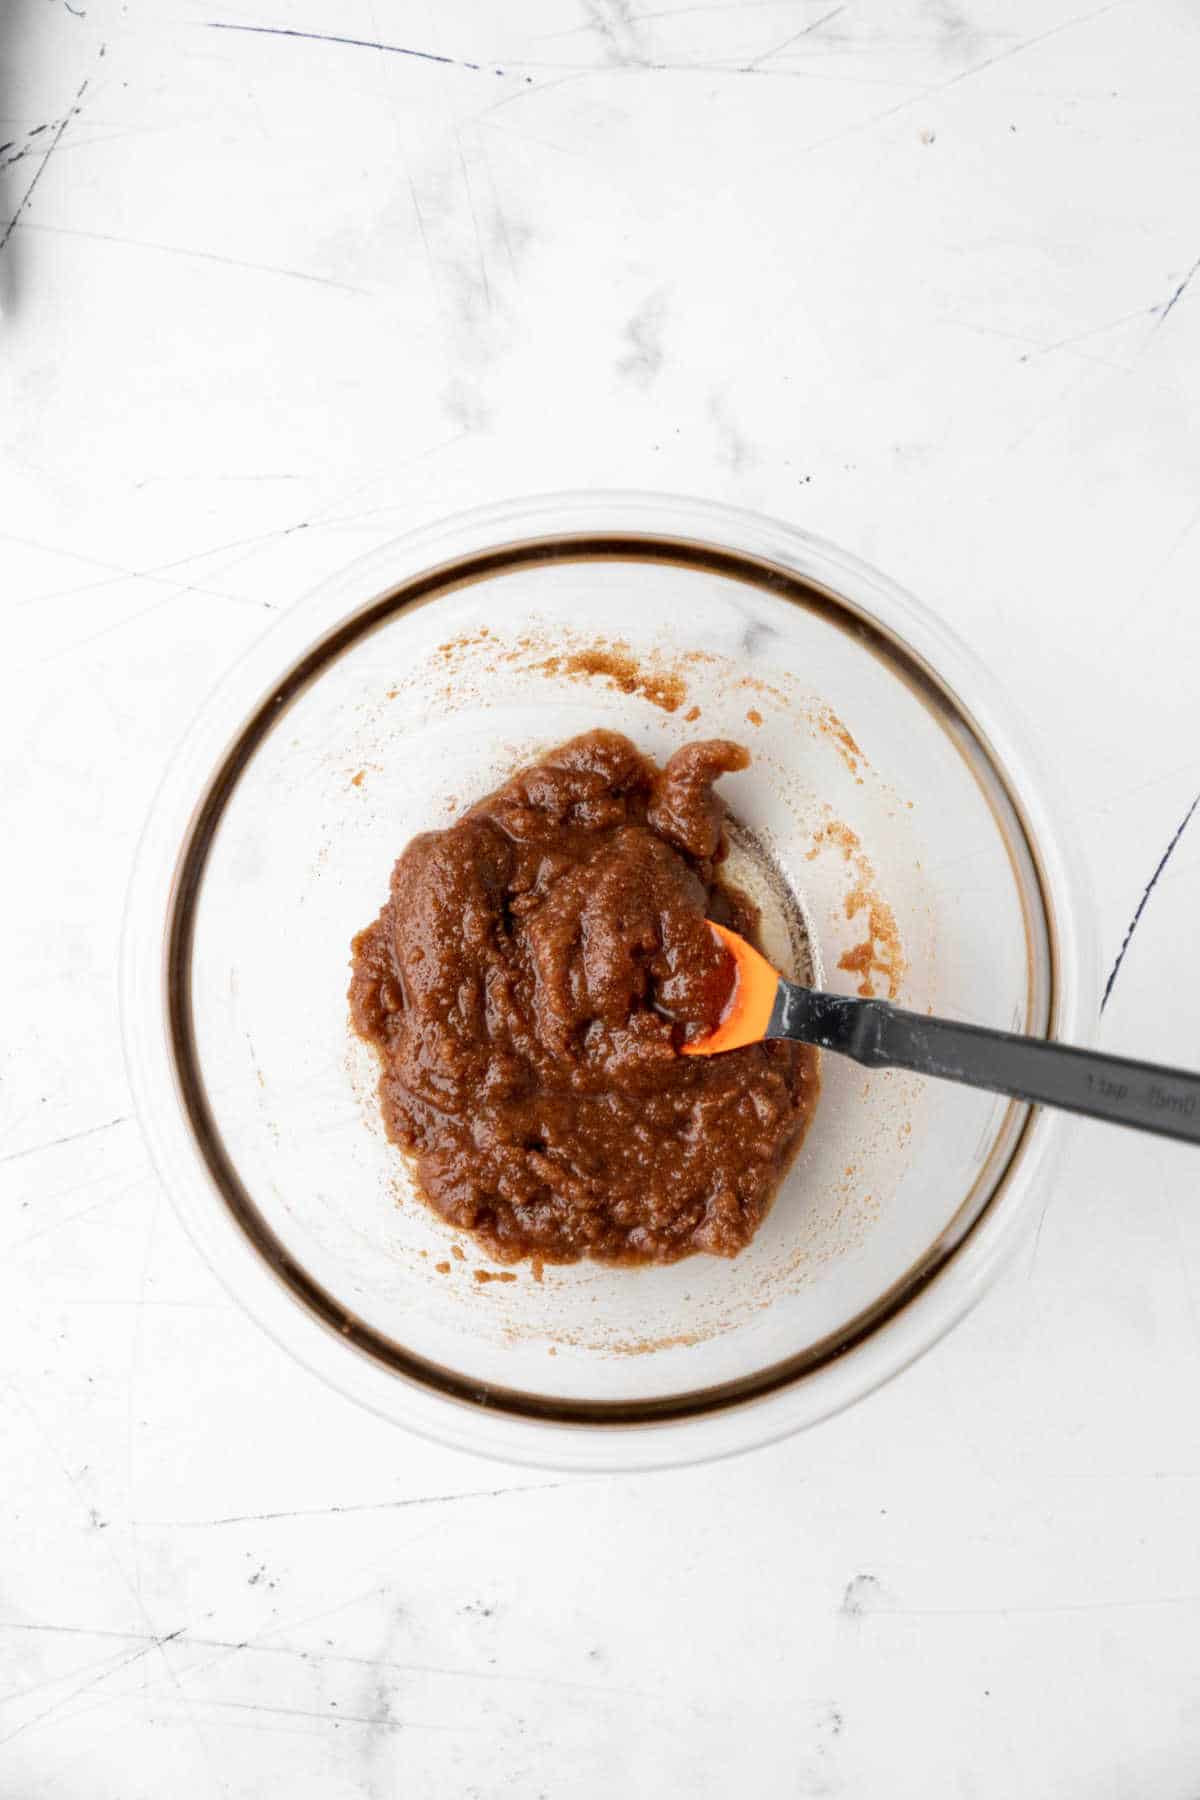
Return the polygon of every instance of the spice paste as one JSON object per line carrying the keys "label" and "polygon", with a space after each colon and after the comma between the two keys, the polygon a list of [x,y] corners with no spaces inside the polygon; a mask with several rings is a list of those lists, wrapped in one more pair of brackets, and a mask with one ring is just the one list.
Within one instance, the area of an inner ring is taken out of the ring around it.
{"label": "spice paste", "polygon": [[599,729],[572,740],[517,774],[447,829],[415,837],[395,863],[387,905],[353,943],[352,1023],[380,1056],[380,1101],[388,1135],[412,1157],[422,1194],[446,1221],[475,1235],[498,1260],[669,1262],[700,1251],[731,1257],[750,1241],[808,1124],[818,1091],[817,1053],[796,1043],[765,1043],[714,1057],[684,1057],[679,1046],[712,1030],[729,1000],[734,964],[705,921],[711,918],[755,941],[758,912],[747,898],[720,881],[725,813],[713,783],[750,762],[742,747],[720,740],[687,744],[659,770],[624,737]]}

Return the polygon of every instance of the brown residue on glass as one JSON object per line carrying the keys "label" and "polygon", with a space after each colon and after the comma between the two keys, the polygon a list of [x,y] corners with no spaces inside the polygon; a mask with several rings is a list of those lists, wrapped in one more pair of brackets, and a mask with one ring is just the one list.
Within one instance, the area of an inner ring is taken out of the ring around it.
{"label": "brown residue on glass", "polygon": [[818,829],[813,835],[813,847],[808,851],[806,860],[812,861],[816,858],[822,848],[829,844],[835,845],[841,849],[844,860],[849,861],[861,848],[861,841],[857,834],[847,825],[838,821],[829,821]]}
{"label": "brown residue on glass", "polygon": [[874,867],[862,849],[860,837],[846,823],[830,818],[814,832],[806,860],[813,861],[826,849],[840,851],[843,861],[850,864],[855,880],[843,903],[847,920],[862,919],[863,939],[840,955],[837,967],[858,977],[858,994],[865,998],[875,997],[880,983],[889,999],[897,999],[907,966],[894,910],[878,889]]}
{"label": "brown residue on glass", "polygon": [[889,999],[897,999],[905,967],[905,963],[894,913],[889,904],[877,893],[858,885],[846,896],[845,909],[847,918],[852,920],[862,913],[866,913],[864,941],[843,953],[837,967],[860,977],[857,993],[865,999],[876,995],[875,979],[879,976],[886,984],[886,994]]}
{"label": "brown residue on glass", "polygon": [[639,661],[620,640],[606,646],[602,641],[592,647],[568,654],[551,656],[537,666],[547,675],[574,678],[603,678],[609,685],[626,694],[636,694],[668,713],[675,713],[687,696],[686,683],[678,673]]}
{"label": "brown residue on glass", "polygon": [[821,733],[828,738],[849,770],[861,783],[860,766],[866,760],[854,737],[831,706],[823,704],[815,711],[814,722]]}
{"label": "brown residue on glass", "polygon": [[452,661],[474,648],[485,643],[492,635],[490,628],[484,624],[473,631],[466,631],[438,646],[437,655],[444,661]]}

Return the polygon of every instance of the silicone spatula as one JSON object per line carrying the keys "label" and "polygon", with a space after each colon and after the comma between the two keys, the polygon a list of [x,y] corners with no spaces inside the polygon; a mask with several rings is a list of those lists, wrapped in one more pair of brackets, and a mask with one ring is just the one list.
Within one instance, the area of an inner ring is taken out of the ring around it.
{"label": "silicone spatula", "polygon": [[871,1068],[896,1067],[1189,1142],[1200,1143],[1200,1075],[1044,1040],[979,1027],[907,1011],[885,1001],[834,995],[784,980],[767,960],[738,934],[709,921],[736,962],[736,980],[722,1020],[707,1037],[682,1046],[684,1055],[716,1055],[768,1039],[792,1039],[841,1054]]}

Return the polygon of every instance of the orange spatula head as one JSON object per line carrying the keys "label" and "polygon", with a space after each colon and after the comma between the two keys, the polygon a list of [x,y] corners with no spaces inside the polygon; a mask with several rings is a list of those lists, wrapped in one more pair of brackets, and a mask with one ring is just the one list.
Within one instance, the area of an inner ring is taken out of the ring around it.
{"label": "orange spatula head", "polygon": [[682,1046],[683,1055],[710,1055],[747,1046],[763,1040],[771,1016],[780,977],[763,956],[736,933],[710,921],[710,927],[719,937],[736,962],[736,977],[728,1005],[718,1025],[708,1036]]}

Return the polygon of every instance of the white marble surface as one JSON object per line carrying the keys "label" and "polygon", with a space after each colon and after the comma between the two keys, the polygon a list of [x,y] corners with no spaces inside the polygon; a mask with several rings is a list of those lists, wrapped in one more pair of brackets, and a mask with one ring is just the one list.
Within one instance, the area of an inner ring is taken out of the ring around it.
{"label": "white marble surface", "polygon": [[[1107,967],[1200,784],[1200,222],[1200,15],[1189,0],[770,0],[638,7],[637,0],[77,0],[5,0],[0,53],[0,586],[3,602],[4,1027],[0,1052],[0,1794],[7,1800],[370,1800],[406,1796],[852,1796],[1194,1800],[1200,1775],[1200,1170],[1194,1152],[1083,1126],[1031,1247],[977,1314],[919,1368],[849,1415],[785,1446],[700,1472],[582,1481],[502,1469],[414,1442],[315,1385],[234,1309],[181,1234],[132,1123],[120,1053],[114,961],[130,857],[163,761],[201,696],[279,608],[362,549],[468,503],[564,485],[642,485],[728,498],[810,525],[878,563],[958,626],[1037,723],[1076,802]],[[1197,1062],[1200,814],[1149,894],[1103,1020],[1102,1043]]]}

